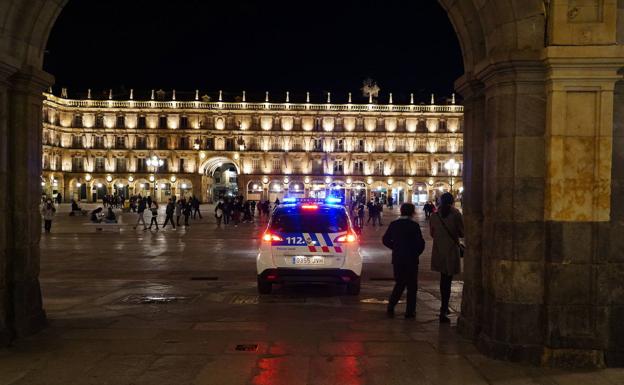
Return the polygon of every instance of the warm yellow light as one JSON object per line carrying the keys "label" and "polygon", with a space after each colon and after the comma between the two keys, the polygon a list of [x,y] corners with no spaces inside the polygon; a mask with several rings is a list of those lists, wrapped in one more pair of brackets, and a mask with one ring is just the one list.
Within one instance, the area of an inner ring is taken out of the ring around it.
{"label": "warm yellow light", "polygon": [[149,181],[151,182],[154,182],[155,178],[154,175],[150,175],[149,177]]}
{"label": "warm yellow light", "polygon": [[111,175],[107,175],[106,178],[107,181],[110,182],[111,182],[113,178],[112,177]]}

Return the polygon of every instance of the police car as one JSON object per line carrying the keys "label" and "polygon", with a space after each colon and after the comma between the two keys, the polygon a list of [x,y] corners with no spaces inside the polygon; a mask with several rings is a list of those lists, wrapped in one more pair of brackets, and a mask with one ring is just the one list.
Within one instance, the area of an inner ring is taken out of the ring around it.
{"label": "police car", "polygon": [[257,258],[257,275],[258,293],[269,294],[274,283],[297,282],[321,282],[346,284],[347,294],[356,295],[360,293],[360,278],[362,267],[362,257],[360,253],[358,238],[353,228],[346,209],[340,204],[341,200],[337,198],[330,198],[323,200],[285,198],[283,203],[274,210],[267,227],[261,239],[261,244]]}

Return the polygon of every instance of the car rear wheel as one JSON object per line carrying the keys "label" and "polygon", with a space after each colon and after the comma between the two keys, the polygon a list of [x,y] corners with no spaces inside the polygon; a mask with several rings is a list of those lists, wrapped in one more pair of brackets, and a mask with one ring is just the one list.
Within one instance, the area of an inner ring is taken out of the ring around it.
{"label": "car rear wheel", "polygon": [[259,294],[270,294],[272,290],[272,284],[271,282],[267,282],[258,277],[257,284],[257,289]]}
{"label": "car rear wheel", "polygon": [[359,278],[347,283],[346,288],[347,294],[352,295],[359,295],[360,291],[361,285],[360,279]]}

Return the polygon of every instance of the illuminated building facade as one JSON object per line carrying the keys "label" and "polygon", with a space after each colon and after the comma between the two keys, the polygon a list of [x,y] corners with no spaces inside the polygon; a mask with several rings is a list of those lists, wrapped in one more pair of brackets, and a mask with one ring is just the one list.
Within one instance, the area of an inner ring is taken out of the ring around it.
{"label": "illuminated building facade", "polygon": [[452,100],[443,104],[413,104],[394,104],[390,94],[385,103],[354,104],[349,96],[346,103],[332,103],[329,93],[323,103],[311,103],[308,95],[303,103],[291,103],[288,92],[282,102],[270,101],[268,93],[264,102],[247,102],[244,92],[235,102],[224,101],[220,93],[216,102],[196,93],[187,100],[176,99],[176,93],[153,92],[149,100],[134,100],[133,91],[123,100],[96,100],[91,98],[69,99],[64,89],[60,97],[46,92],[43,107],[43,167],[42,184],[44,193],[50,195],[61,193],[65,202],[72,198],[91,202],[109,193],[153,195],[161,202],[173,195],[186,196],[193,194],[208,202],[222,195],[240,194],[252,200],[282,198],[286,195],[321,198],[330,195],[378,197],[393,197],[396,202],[413,202],[429,199],[443,191],[462,192],[463,108]]}

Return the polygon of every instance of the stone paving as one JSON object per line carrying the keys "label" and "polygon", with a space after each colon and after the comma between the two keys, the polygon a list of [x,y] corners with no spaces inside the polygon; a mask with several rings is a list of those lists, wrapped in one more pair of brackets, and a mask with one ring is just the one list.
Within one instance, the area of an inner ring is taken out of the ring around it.
{"label": "stone paving", "polygon": [[[135,214],[122,214],[123,227],[119,233],[96,233],[92,227],[84,226],[88,217],[69,217],[66,206],[62,206],[50,234],[42,236],[41,282],[49,327],[36,336],[16,341],[11,348],[0,350],[0,385],[111,384],[127,385],[190,384],[286,384],[290,385],[423,384],[624,384],[624,370],[572,371],[534,367],[492,360],[478,353],[473,345],[456,334],[454,327],[461,294],[461,281],[454,282],[452,325],[438,325],[436,311],[439,307],[436,275],[429,271],[430,238],[422,259],[416,321],[385,318],[385,300],[392,286],[388,251],[384,249],[379,240],[385,228],[365,228],[361,245],[365,258],[362,293],[357,297],[346,296],[342,288],[333,286],[289,286],[277,288],[271,296],[258,296],[255,287],[255,254],[263,224],[244,224],[217,229],[208,206],[203,206],[204,219],[193,221],[190,227],[157,231],[133,230]],[[386,224],[394,214],[386,212]],[[420,218],[426,236],[426,222]]]}

